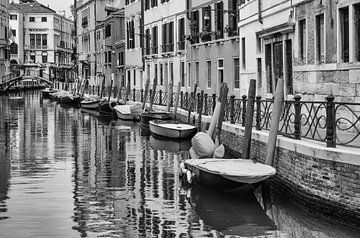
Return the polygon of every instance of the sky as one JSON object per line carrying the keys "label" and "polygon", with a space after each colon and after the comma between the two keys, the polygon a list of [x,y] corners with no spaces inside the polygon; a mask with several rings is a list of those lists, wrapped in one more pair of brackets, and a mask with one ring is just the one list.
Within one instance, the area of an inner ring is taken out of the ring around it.
{"label": "sky", "polygon": [[[48,6],[54,10],[59,14],[63,14],[63,13],[59,11],[65,10],[65,13],[66,17],[72,16],[71,13],[70,9],[70,5],[73,4],[74,0],[37,0],[38,2],[44,4],[42,5]],[[13,2],[18,2],[18,0],[17,0]],[[12,0],[8,1],[11,2]]]}

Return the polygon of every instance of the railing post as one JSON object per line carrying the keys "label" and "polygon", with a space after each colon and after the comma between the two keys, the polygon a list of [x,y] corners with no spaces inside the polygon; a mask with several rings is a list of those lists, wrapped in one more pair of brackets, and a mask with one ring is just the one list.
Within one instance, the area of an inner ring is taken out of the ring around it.
{"label": "railing post", "polygon": [[212,112],[214,112],[216,104],[216,94],[214,94],[216,93],[212,94]]}
{"label": "railing post", "polygon": [[242,105],[243,103],[242,108],[243,108],[242,113],[242,126],[245,127],[246,111],[246,101],[247,97],[248,96],[244,95],[242,97]]}
{"label": "railing post", "polygon": [[256,99],[256,130],[261,130],[261,96],[257,96]]}
{"label": "railing post", "polygon": [[136,98],[136,91],[134,87],[133,92],[133,102],[135,102]]}
{"label": "railing post", "polygon": [[152,92],[153,94],[152,89],[150,89],[149,92],[149,101],[150,101],[152,97]]}
{"label": "railing post", "polygon": [[203,101],[204,107],[204,115],[208,115],[208,107],[207,102],[208,94],[206,93],[205,92]]}
{"label": "railing post", "polygon": [[140,92],[140,97],[142,103],[144,100],[144,89],[141,89]]}
{"label": "railing post", "polygon": [[196,110],[198,114],[200,111],[200,105],[201,107],[200,102],[201,104],[200,99],[201,94],[199,93],[197,93],[197,105],[196,103],[197,107],[197,110]]}
{"label": "railing post", "polygon": [[231,124],[235,124],[235,95],[232,95],[230,98],[230,122]]}
{"label": "railing post", "polygon": [[335,137],[336,131],[336,126],[335,119],[336,121],[335,114],[335,109],[334,96],[332,95],[330,95],[326,97],[327,102],[326,107],[326,139],[327,147],[336,147]]}
{"label": "railing post", "polygon": [[301,139],[301,103],[300,105],[301,96],[297,95],[295,95],[294,98],[295,102],[294,103],[295,112],[294,127],[294,135],[295,139]]}
{"label": "railing post", "polygon": [[162,105],[162,90],[159,90],[159,105]]}

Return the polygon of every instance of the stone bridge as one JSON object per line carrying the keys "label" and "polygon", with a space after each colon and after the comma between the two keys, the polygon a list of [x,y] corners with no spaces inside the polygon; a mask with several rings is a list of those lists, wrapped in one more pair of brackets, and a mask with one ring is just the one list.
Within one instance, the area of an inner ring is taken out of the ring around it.
{"label": "stone bridge", "polygon": [[21,81],[29,79],[33,79],[38,81],[41,82],[45,83],[50,86],[53,83],[49,80],[41,77],[36,76],[34,77],[27,77],[23,75],[19,76],[18,76],[4,82],[0,84],[0,91],[5,92],[11,88],[12,86]]}

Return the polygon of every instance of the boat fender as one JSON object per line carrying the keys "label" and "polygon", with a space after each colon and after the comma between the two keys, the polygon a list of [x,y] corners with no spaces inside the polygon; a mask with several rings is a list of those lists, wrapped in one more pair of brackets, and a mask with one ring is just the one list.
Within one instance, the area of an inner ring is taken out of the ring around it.
{"label": "boat fender", "polygon": [[187,181],[190,185],[191,184],[193,179],[193,175],[192,175],[191,171],[188,170],[186,174],[187,178]]}

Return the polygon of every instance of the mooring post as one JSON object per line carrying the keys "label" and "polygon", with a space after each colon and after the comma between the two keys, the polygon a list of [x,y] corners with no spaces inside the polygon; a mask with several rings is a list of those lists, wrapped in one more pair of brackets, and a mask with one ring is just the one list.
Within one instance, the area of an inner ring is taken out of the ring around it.
{"label": "mooring post", "polygon": [[214,94],[216,93],[212,94],[212,112],[214,112],[216,104],[216,94]]}
{"label": "mooring post", "polygon": [[242,113],[242,126],[245,127],[246,115],[246,101],[247,97],[248,96],[244,95],[242,97],[242,110],[243,108]]}
{"label": "mooring post", "polygon": [[294,125],[294,135],[295,139],[301,139],[301,103],[300,105],[301,96],[297,95],[295,95],[294,98],[295,102],[294,103],[295,112]]}
{"label": "mooring post", "polygon": [[205,92],[203,102],[204,106],[203,104],[204,109],[204,113],[202,114],[207,115],[208,115],[208,107],[207,102],[208,94],[206,93]]}
{"label": "mooring post", "polygon": [[245,127],[244,140],[242,156],[243,159],[250,159],[251,144],[252,128],[254,112],[254,108],[256,91],[256,80],[251,78],[248,94],[247,106],[245,107],[247,108],[246,112]]}
{"label": "mooring post", "polygon": [[162,105],[162,91],[160,88],[159,93],[159,105]]}
{"label": "mooring post", "polygon": [[274,158],[276,145],[279,126],[280,118],[283,106],[282,106],[284,99],[284,79],[280,78],[279,77],[277,84],[274,101],[272,113],[271,124],[268,141],[267,148],[267,152],[266,157],[265,164],[270,165],[272,166],[274,162]]}
{"label": "mooring post", "polygon": [[336,120],[335,115],[335,106],[334,99],[335,99],[333,95],[330,95],[326,97],[327,102],[326,109],[326,141],[327,147],[331,147],[335,148],[336,147],[335,136],[336,125],[335,120]]}

